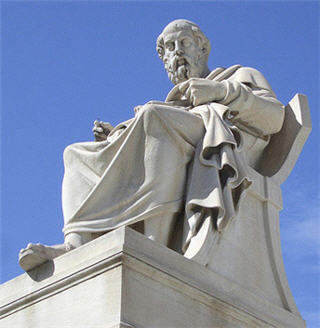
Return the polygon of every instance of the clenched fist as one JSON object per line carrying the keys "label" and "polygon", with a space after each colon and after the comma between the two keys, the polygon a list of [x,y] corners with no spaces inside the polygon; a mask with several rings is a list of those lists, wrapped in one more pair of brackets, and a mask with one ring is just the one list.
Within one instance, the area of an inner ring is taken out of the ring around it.
{"label": "clenched fist", "polygon": [[210,102],[222,100],[226,96],[227,90],[225,83],[199,78],[193,78],[181,83],[178,87],[180,93],[185,96],[186,100],[187,98],[193,106],[196,106],[208,103]]}
{"label": "clenched fist", "polygon": [[94,121],[94,126],[92,130],[94,134],[95,140],[96,141],[103,141],[107,139],[107,137],[112,129],[113,129],[113,126],[109,123],[107,122],[97,121],[98,120]]}

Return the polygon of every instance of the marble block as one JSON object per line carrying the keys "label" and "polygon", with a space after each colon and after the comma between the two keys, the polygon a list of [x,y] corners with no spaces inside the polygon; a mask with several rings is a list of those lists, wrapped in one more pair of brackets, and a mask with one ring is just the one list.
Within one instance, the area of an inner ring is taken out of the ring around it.
{"label": "marble block", "polygon": [[147,238],[143,235],[127,227],[122,227],[107,234],[64,255],[42,265],[0,286],[0,328],[25,328],[71,328],[152,327],[306,327],[301,317],[277,305],[213,271]]}

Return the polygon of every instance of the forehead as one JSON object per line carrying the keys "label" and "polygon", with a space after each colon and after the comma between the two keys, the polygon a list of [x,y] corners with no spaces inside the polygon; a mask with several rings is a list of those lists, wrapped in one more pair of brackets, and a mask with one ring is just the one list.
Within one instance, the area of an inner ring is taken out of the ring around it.
{"label": "forehead", "polygon": [[173,41],[181,39],[188,37],[194,39],[194,36],[192,31],[188,30],[180,30],[182,31],[178,31],[165,33],[163,38],[165,43],[169,41]]}

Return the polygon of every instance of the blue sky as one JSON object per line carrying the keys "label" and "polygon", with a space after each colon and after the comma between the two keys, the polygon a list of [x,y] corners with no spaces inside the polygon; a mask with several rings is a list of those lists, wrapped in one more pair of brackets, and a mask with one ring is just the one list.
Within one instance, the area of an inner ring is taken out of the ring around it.
{"label": "blue sky", "polygon": [[197,22],[211,41],[212,47],[209,63],[211,69],[218,66],[226,67],[237,64],[254,67],[263,72],[280,100],[285,104],[298,92],[308,95],[313,123],[313,131],[292,173],[283,185],[284,210],[280,214],[281,235],[284,261],[289,282],[297,304],[309,327],[320,327],[319,312],[319,203],[319,128],[318,119],[319,97],[319,2],[259,1],[207,2],[170,2],[136,2],[76,2],[72,1],[40,2],[2,2],[2,35],[1,178],[1,254],[0,263],[1,283],[22,273],[17,261],[17,254],[29,241],[49,244],[62,243],[61,183],[63,175],[62,153],[67,144],[94,139],[91,131],[93,121],[98,118],[114,125],[133,116],[133,107],[153,99],[163,100],[172,86],[155,51],[155,40],[165,25],[174,19],[185,18]]}

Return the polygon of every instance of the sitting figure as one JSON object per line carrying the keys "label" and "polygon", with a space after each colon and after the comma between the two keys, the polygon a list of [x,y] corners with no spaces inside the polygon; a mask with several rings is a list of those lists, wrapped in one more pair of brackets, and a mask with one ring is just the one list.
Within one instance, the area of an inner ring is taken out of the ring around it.
{"label": "sitting figure", "polygon": [[261,73],[254,69],[237,65],[225,69],[220,68],[210,71],[207,64],[210,47],[209,41],[196,24],[186,20],[175,20],[166,26],[157,41],[157,50],[170,79],[175,85],[164,102],[153,101],[135,108],[135,117],[113,128],[110,124],[96,121],[94,126],[95,142],[76,143],[67,147],[64,153],[65,173],[62,190],[65,240],[63,244],[51,246],[30,244],[20,252],[19,263],[25,271],[65,253],[123,225],[129,225],[153,240],[167,246],[177,237],[174,233],[178,218],[184,217],[179,221],[181,233],[179,251],[185,253],[205,219],[209,217],[216,231],[221,231],[236,214],[242,196],[251,183],[246,166],[255,167],[263,150],[270,140],[270,136],[281,129],[284,117],[283,106],[277,99],[268,83]]}

